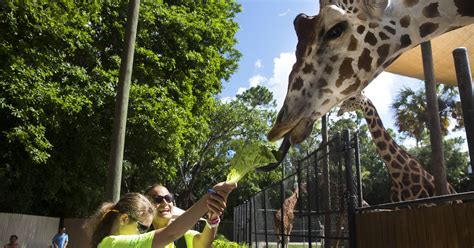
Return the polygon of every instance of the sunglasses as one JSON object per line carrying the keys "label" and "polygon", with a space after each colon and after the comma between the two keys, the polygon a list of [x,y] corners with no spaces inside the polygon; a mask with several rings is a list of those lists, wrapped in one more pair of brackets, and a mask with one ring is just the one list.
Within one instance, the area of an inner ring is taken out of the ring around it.
{"label": "sunglasses", "polygon": [[158,204],[160,204],[163,200],[164,199],[167,203],[171,203],[174,199],[173,195],[169,194],[163,196],[159,195],[153,198],[155,203]]}

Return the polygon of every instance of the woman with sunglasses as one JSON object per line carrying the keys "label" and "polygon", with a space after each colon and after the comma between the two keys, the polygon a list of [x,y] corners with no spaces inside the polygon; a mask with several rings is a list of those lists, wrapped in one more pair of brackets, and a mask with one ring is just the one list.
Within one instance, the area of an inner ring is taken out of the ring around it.
{"label": "woman with sunglasses", "polygon": [[[175,206],[174,197],[165,186],[158,184],[154,184],[146,189],[144,193],[147,198],[155,205],[155,215],[153,221],[153,227],[156,229],[160,229],[169,225],[178,214],[175,213],[180,209]],[[201,233],[194,230],[188,230],[184,235],[184,239],[187,248],[202,248],[211,247],[213,241],[217,232],[217,228],[220,220],[218,215],[211,217],[209,213],[206,222],[206,224]],[[172,242],[165,246],[165,248],[176,248],[176,245]]]}
{"label": "woman with sunglasses", "polygon": [[226,200],[228,195],[237,185],[223,182],[214,186],[210,192],[213,192],[205,195],[167,227],[149,232],[147,232],[152,223],[155,209],[151,202],[144,196],[138,193],[127,193],[116,203],[104,203],[99,209],[94,217],[90,219],[89,227],[90,225],[93,231],[92,236],[92,247],[103,248],[122,248],[135,247],[152,248],[163,247],[177,239],[193,226],[206,212],[210,212],[217,216],[222,214],[226,206]]}

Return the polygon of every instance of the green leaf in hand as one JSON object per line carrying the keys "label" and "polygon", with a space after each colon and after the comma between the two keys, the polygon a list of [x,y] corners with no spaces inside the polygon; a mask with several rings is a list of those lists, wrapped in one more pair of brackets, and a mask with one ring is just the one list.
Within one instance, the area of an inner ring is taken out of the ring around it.
{"label": "green leaf in hand", "polygon": [[258,143],[253,143],[244,147],[236,152],[230,163],[230,171],[227,177],[227,181],[230,182],[236,183],[245,175],[249,172],[257,168],[268,164],[277,162],[276,155],[269,146]]}

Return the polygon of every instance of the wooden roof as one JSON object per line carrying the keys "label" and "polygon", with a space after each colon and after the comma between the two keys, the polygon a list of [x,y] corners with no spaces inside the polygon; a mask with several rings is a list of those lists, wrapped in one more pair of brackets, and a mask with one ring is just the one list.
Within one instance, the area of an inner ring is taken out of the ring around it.
{"label": "wooden roof", "polygon": [[[474,72],[474,25],[471,25],[452,31],[436,38],[431,41],[433,57],[433,62],[436,80],[437,83],[444,83],[457,86],[456,74],[455,71],[452,52],[455,48],[462,47],[467,48],[470,61],[471,72]],[[420,45],[401,55],[398,59],[387,68],[386,71],[423,80],[424,80],[423,68]]]}

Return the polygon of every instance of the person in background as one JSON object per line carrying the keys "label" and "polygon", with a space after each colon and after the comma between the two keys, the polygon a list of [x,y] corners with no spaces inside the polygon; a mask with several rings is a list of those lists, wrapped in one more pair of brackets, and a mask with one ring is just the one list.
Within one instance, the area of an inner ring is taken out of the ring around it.
{"label": "person in background", "polygon": [[68,239],[68,234],[66,234],[66,229],[65,227],[61,227],[56,235],[52,238],[53,246],[55,248],[66,248],[68,243],[69,237]]}
{"label": "person in background", "polygon": [[[155,205],[155,215],[152,223],[155,229],[160,229],[167,226],[176,218],[175,213],[181,210],[175,206],[174,198],[167,188],[159,184],[154,184],[146,189],[144,193],[147,198]],[[194,230],[188,230],[184,235],[184,240],[187,248],[207,248],[212,246],[212,243],[215,238],[220,220],[219,216],[216,216],[210,220],[210,212],[206,220],[206,224],[201,233]],[[165,246],[165,248],[175,248],[177,247],[174,243],[170,243]],[[185,245],[178,245],[178,248],[180,248]]]}
{"label": "person in background", "polygon": [[179,238],[197,222],[205,213],[210,212],[215,216],[220,216],[224,211],[228,194],[236,187],[236,183],[227,183],[223,182],[216,185],[205,195],[186,211],[169,225],[161,229],[148,232],[153,220],[155,208],[151,202],[144,196],[138,193],[127,193],[116,203],[108,202],[104,203],[98,210],[94,216],[90,218],[88,225],[91,229],[92,233],[92,239],[91,243],[92,247],[103,248],[126,248],[131,247],[154,248],[163,247],[168,244]]}
{"label": "person in background", "polygon": [[10,242],[8,244],[4,245],[4,248],[18,248],[20,247],[18,243],[17,244],[18,236],[16,235],[11,235],[9,240]]}

